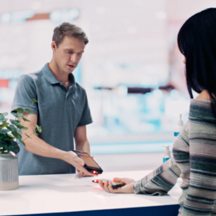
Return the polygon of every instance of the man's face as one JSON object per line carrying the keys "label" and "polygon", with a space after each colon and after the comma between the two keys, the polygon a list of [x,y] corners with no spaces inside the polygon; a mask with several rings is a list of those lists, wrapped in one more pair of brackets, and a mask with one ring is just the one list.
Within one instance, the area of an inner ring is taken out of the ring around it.
{"label": "man's face", "polygon": [[52,42],[52,46],[54,58],[57,64],[59,70],[69,74],[70,73],[76,68],[81,58],[84,51],[85,45],[84,41],[81,40],[73,37],[65,36],[62,42],[60,43],[58,47],[56,47],[56,45],[54,41]]}

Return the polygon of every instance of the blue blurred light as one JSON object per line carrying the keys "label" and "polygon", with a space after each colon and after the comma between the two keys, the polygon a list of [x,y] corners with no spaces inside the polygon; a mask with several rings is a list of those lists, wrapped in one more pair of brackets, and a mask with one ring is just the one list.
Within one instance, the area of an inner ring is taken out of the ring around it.
{"label": "blue blurred light", "polygon": [[73,72],[73,74],[77,83],[82,84],[82,80],[81,67],[81,61],[80,61],[77,67]]}
{"label": "blue blurred light", "polygon": [[171,98],[174,99],[178,99],[180,95],[179,96],[179,92],[175,89],[173,89],[170,93]]}
{"label": "blue blurred light", "polygon": [[1,69],[0,72],[0,79],[19,79],[19,78],[23,73],[24,75],[24,71],[20,69]]}
{"label": "blue blurred light", "polygon": [[11,89],[15,91],[18,81],[18,79],[11,79],[9,83],[9,89]]}
{"label": "blue blurred light", "polygon": [[80,13],[78,9],[74,8],[72,9],[67,9],[59,10],[55,10],[50,13],[50,20],[54,21],[55,22],[71,22],[78,18]]}
{"label": "blue blurred light", "polygon": [[14,12],[10,12],[12,13],[6,12],[1,15],[1,20],[2,24],[3,24],[20,23],[25,22],[27,18],[29,18],[33,17],[35,13],[33,12],[35,11],[18,11]]}

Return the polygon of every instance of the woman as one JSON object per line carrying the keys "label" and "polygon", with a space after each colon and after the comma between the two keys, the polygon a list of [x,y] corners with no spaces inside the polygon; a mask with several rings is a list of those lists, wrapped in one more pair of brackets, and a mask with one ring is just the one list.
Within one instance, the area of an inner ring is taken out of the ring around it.
{"label": "woman", "polygon": [[100,186],[109,192],[116,193],[151,193],[158,192],[163,194],[169,191],[175,183],[181,171],[182,184],[181,187],[183,191],[179,200],[180,206],[179,215],[183,216],[188,215],[216,215],[216,97],[216,8],[210,8],[195,14],[186,21],[181,28],[178,34],[178,44],[180,52],[184,55],[184,62],[186,66],[186,78],[188,90],[191,98],[193,98],[192,90],[196,91],[200,95],[195,99],[191,99],[190,106],[189,119],[184,128],[173,145],[173,157],[175,158],[168,161],[155,171],[150,174],[139,181],[135,182],[134,180],[125,178],[121,179],[117,178],[114,180],[124,182],[126,186],[116,189],[112,189],[112,183],[106,181],[104,185],[101,181]]}

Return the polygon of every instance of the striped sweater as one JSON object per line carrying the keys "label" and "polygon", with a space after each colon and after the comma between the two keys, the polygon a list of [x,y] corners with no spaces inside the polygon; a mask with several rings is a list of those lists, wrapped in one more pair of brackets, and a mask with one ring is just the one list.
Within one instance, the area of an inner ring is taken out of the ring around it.
{"label": "striped sweater", "polygon": [[179,200],[180,207],[179,212],[179,216],[191,216],[198,215],[207,216],[216,215],[216,120],[211,109],[211,104],[209,101],[193,99],[190,105],[189,120],[185,125],[183,130],[179,135],[173,145],[173,154],[174,160],[170,159],[160,167],[139,181],[134,183],[134,193],[149,193],[162,195],[167,192],[173,187],[177,180],[178,176],[181,176],[182,180],[181,189],[182,187],[182,194]]}

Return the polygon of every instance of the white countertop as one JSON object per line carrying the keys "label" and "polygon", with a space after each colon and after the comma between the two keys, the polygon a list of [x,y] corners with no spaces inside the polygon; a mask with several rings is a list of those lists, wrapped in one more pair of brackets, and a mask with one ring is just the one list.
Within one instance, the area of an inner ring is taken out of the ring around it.
{"label": "white countertop", "polygon": [[[19,179],[20,189],[9,191],[0,191],[0,215],[36,214],[43,213],[68,212],[107,209],[114,209],[136,207],[169,205],[178,204],[178,199],[181,193],[181,190],[178,182],[170,192],[168,196],[163,196],[159,197],[139,194],[140,195],[132,194],[110,194],[101,189],[98,184],[91,182],[96,177],[88,177],[79,179],[76,174],[64,174],[60,175],[48,175],[26,176],[20,176]],[[143,171],[112,172],[105,172],[97,178],[106,178],[111,179],[114,177],[127,177],[139,180],[151,171]]]}

